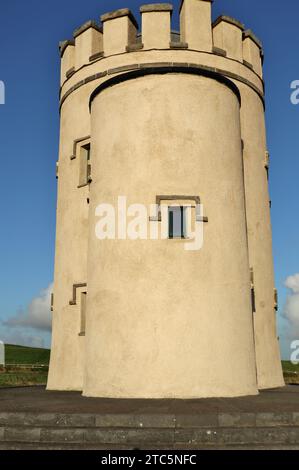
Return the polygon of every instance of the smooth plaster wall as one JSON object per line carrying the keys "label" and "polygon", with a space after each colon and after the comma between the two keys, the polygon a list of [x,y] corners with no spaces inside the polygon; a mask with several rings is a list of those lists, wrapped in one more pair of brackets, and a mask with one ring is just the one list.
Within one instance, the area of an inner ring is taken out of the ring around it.
{"label": "smooth plaster wall", "polygon": [[[76,306],[68,305],[73,295],[73,284],[87,282],[87,254],[88,208],[87,199],[89,192],[88,186],[78,189],[80,164],[78,150],[76,159],[70,160],[73,153],[73,143],[76,139],[90,134],[89,119],[89,112],[85,105],[86,100],[82,99],[84,94],[89,97],[90,91],[86,89],[73,94],[63,108],[61,115],[59,168],[58,177],[58,194],[55,267],[54,278],[54,306],[52,328],[53,332],[52,337],[51,357],[48,384],[48,389],[63,390],[82,390],[84,362],[84,337],[79,337],[80,327],[80,313],[79,302]],[[76,109],[75,114],[72,109]]]}
{"label": "smooth plaster wall", "polygon": [[241,117],[242,136],[244,143],[244,150],[243,155],[247,221],[250,265],[253,269],[256,304],[256,311],[254,315],[255,335],[255,343],[259,389],[279,387],[284,385],[281,364],[280,351],[276,328],[276,312],[274,308],[274,280],[270,210],[270,200],[267,176],[265,165],[267,147],[265,125],[264,108],[259,98],[247,87],[239,84],[242,98]]}
{"label": "smooth plaster wall", "polygon": [[[83,394],[87,396],[119,397],[178,398],[249,395],[257,393],[250,290],[250,282],[244,204],[239,103],[233,92],[224,85],[208,78],[179,74],[170,74],[163,76],[150,76],[128,81],[105,90],[94,99],[92,111],[93,182],[91,186],[91,197],[89,235],[86,364]],[[129,203],[153,204],[157,194],[199,195],[210,221],[204,227],[205,237],[203,250],[193,252],[185,252],[181,241],[166,240],[160,241],[98,240],[95,235],[95,207],[102,202],[115,203],[119,195],[127,195]]]}

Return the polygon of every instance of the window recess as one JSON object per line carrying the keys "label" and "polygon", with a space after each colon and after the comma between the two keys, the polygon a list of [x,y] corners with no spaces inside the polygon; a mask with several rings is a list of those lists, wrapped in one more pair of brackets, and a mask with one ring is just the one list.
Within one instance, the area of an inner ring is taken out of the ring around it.
{"label": "window recess", "polygon": [[90,160],[91,150],[90,143],[84,145],[82,145],[80,149],[79,162],[79,183],[78,188],[83,187],[87,185],[92,181],[91,176],[91,165]]}

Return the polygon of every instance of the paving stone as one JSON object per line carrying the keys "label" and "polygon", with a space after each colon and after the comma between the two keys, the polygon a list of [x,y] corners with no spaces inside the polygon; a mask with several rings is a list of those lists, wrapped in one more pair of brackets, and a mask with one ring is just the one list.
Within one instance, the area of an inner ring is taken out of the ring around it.
{"label": "paving stone", "polygon": [[219,418],[219,426],[227,427],[236,426],[255,426],[256,424],[256,415],[253,413],[219,413],[218,420]]}
{"label": "paving stone", "polygon": [[65,414],[42,413],[38,414],[26,414],[24,420],[24,424],[28,425],[51,426],[77,426],[82,427],[95,425],[95,416],[92,414]]}
{"label": "paving stone", "polygon": [[256,418],[256,425],[259,426],[271,426],[288,425],[292,425],[293,423],[293,417],[292,413],[257,413]]}
{"label": "paving stone", "polygon": [[145,429],[141,430],[133,429],[135,430],[123,429],[90,429],[86,431],[85,438],[86,442],[93,443],[109,444],[134,445],[146,443],[148,445],[152,443],[155,445],[172,444],[174,439],[174,430],[158,429]]}
{"label": "paving stone", "polygon": [[299,412],[294,412],[293,415],[293,423],[294,425],[298,425],[299,427]]}
{"label": "paving stone", "polygon": [[4,425],[8,424],[13,425],[24,425],[25,413],[19,412],[13,413],[5,412],[1,412],[0,415],[0,425]]}
{"label": "paving stone", "polygon": [[132,414],[103,414],[101,415],[97,415],[95,419],[97,427],[109,427],[140,428],[175,428],[175,415],[159,414],[136,415]]}
{"label": "paving stone", "polygon": [[75,442],[79,443],[84,442],[84,437],[86,430],[83,428],[77,429],[79,428],[56,429],[58,428],[42,428],[40,435],[40,442]]}
{"label": "paving stone", "polygon": [[213,429],[185,429],[176,429],[175,431],[174,442],[177,444],[193,445],[200,444],[217,444],[218,440],[217,428]]}
{"label": "paving stone", "polygon": [[218,426],[219,422],[218,421],[218,414],[210,414],[200,413],[198,414],[186,414],[180,415],[180,414],[176,416],[176,428],[186,428],[211,427]]}
{"label": "paving stone", "polygon": [[254,428],[216,428],[208,430],[197,429],[191,430],[176,430],[175,435],[175,443],[177,444],[202,445],[200,444],[207,445],[208,444],[216,446],[221,445],[264,445],[299,444],[299,430],[297,430],[286,428]]}
{"label": "paving stone", "polygon": [[7,441],[12,441],[21,442],[25,441],[32,442],[39,442],[40,438],[40,428],[24,427],[19,426],[21,427],[5,427],[4,432],[4,440]]}

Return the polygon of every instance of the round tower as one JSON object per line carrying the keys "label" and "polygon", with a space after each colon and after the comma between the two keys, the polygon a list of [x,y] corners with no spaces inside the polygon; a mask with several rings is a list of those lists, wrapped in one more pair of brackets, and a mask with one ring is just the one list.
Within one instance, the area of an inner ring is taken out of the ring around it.
{"label": "round tower", "polygon": [[[237,20],[223,15],[211,24],[211,0],[183,0],[180,9],[180,33],[171,31],[172,4],[150,4],[141,7],[141,33],[130,10],[124,9],[101,15],[101,27],[91,20],[74,32],[74,40],[61,43],[61,121],[58,178],[57,234],[53,306],[53,338],[48,389],[65,390],[82,390],[85,396],[132,398],[190,398],[253,395],[258,393],[258,389],[282,386],[283,382],[276,331],[269,200],[267,176],[268,164],[264,117],[264,89],[262,75],[262,49],[259,40]],[[132,222],[136,213],[144,215],[142,223]],[[195,246],[193,234],[200,235],[201,244]],[[99,235],[100,219],[107,232]]]}

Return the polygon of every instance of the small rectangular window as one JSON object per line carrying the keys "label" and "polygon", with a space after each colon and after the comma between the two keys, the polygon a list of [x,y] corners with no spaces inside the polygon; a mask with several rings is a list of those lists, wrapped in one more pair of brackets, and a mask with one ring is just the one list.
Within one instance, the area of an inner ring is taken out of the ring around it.
{"label": "small rectangular window", "polygon": [[253,268],[250,268],[250,272],[251,286],[251,296],[252,312],[255,313],[256,311],[256,300],[255,295],[254,278],[254,272]]}
{"label": "small rectangular window", "polygon": [[170,239],[179,238],[186,238],[186,220],[187,208],[183,206],[170,206],[168,209],[168,216],[169,226],[168,230]]}
{"label": "small rectangular window", "polygon": [[85,292],[81,292],[80,307],[80,335],[85,335],[86,321],[86,305],[87,293]]}
{"label": "small rectangular window", "polygon": [[79,187],[85,186],[89,183],[90,179],[90,144],[86,144],[86,145],[81,146],[80,151],[79,173]]}
{"label": "small rectangular window", "polygon": [[256,305],[255,294],[255,290],[252,286],[251,291],[251,301],[252,309],[252,313],[255,313],[256,311]]}

